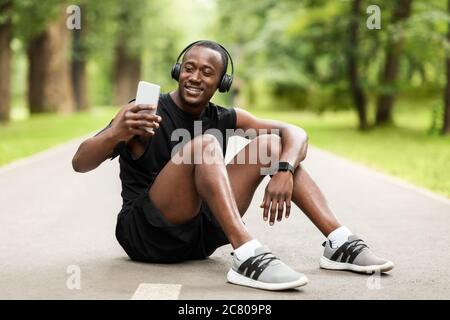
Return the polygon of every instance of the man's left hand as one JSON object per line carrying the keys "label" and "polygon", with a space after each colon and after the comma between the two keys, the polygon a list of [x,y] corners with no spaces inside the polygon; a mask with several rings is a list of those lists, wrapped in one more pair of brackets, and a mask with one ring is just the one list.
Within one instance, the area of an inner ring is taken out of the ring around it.
{"label": "man's left hand", "polygon": [[278,214],[277,221],[281,221],[286,207],[286,213],[285,215],[287,219],[290,214],[292,191],[293,193],[293,175],[288,171],[279,171],[272,177],[270,181],[266,187],[263,201],[260,207],[264,209],[263,213],[263,217],[264,221],[267,221],[270,213],[270,225],[274,224],[276,215]]}

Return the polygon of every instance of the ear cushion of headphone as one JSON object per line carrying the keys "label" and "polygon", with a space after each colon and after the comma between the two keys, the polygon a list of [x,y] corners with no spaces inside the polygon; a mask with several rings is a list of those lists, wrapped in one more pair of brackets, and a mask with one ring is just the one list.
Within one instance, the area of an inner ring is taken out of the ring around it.
{"label": "ear cushion of headphone", "polygon": [[178,81],[179,79],[181,69],[181,65],[180,63],[176,63],[172,68],[171,75],[174,80]]}
{"label": "ear cushion of headphone", "polygon": [[227,74],[225,74],[222,78],[218,88],[219,92],[227,92],[229,91],[232,84],[233,78]]}

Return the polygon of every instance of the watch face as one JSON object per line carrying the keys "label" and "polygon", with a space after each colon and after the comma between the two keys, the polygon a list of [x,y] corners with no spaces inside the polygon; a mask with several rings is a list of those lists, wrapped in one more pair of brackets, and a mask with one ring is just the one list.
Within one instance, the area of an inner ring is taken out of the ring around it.
{"label": "watch face", "polygon": [[286,163],[280,162],[278,168],[278,170],[285,171],[289,170],[288,169],[288,164]]}
{"label": "watch face", "polygon": [[294,169],[292,165],[291,165],[287,162],[279,162],[278,166],[278,170],[276,171],[290,171],[294,176]]}

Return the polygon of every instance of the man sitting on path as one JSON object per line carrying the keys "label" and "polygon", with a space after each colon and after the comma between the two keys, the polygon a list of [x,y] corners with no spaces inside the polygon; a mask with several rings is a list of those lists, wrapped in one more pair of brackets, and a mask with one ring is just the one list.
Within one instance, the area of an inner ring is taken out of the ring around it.
{"label": "man sitting on path", "polygon": [[[298,287],[307,284],[307,278],[282,262],[249,233],[242,219],[250,204],[256,189],[266,175],[271,176],[261,203],[263,219],[271,225],[289,217],[292,202],[298,206],[327,238],[320,266],[327,269],[363,272],[386,272],[393,268],[393,263],[375,256],[364,242],[339,222],[327,203],[321,191],[301,164],[307,154],[307,135],[303,129],[283,122],[258,119],[248,112],[238,108],[225,108],[209,102],[216,91],[225,92],[229,90],[233,79],[227,72],[229,54],[223,46],[211,41],[198,41],[183,49],[172,71],[172,77],[179,82],[176,90],[160,96],[155,116],[149,113],[156,106],[128,104],[122,107],[109,125],[100,132],[82,143],[73,158],[73,169],[78,172],[87,172],[97,167],[105,160],[119,155],[123,205],[117,220],[116,238],[132,260],[160,263],[171,263],[192,259],[203,259],[209,256],[220,246],[230,243],[233,247],[232,262],[227,278],[231,283],[269,290],[280,290]],[[230,131],[254,132],[251,140],[227,166],[224,158]],[[271,160],[277,159],[276,163],[267,163],[267,155]],[[183,54],[182,63],[178,62]]]}

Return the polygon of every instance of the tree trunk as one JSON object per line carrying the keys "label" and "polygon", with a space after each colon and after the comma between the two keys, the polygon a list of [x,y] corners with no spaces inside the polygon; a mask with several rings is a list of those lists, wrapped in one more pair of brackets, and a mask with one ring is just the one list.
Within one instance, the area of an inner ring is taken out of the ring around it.
{"label": "tree trunk", "polygon": [[59,20],[51,23],[44,32],[30,39],[28,44],[27,53],[29,62],[28,85],[28,102],[31,113],[48,112],[58,111],[59,112],[72,112],[74,108],[73,92],[71,83],[69,58],[70,40],[70,32],[66,27],[66,17],[64,12]]}
{"label": "tree trunk", "polygon": [[73,30],[72,47],[72,58],[71,71],[74,96],[77,111],[88,110],[90,106],[89,103],[88,97],[87,76],[87,72],[86,68],[87,64],[86,58],[85,39],[86,27],[84,23],[80,30]]}
{"label": "tree trunk", "polygon": [[135,98],[138,83],[140,79],[141,61],[139,57],[134,57],[127,52],[125,41],[121,41],[119,40],[115,50],[116,58],[114,68],[114,105],[121,105],[125,104],[131,99]]}
{"label": "tree trunk", "polygon": [[361,86],[358,67],[359,57],[358,59],[359,27],[359,19],[361,4],[361,0],[353,0],[349,28],[350,41],[348,51],[348,74],[352,96],[358,114],[359,124],[359,130],[366,130],[368,126],[367,121],[367,114],[366,107],[367,101],[362,87]]}
{"label": "tree trunk", "polygon": [[[382,84],[385,88],[378,98],[377,103],[376,124],[380,125],[392,123],[392,110],[394,99],[394,95],[393,88],[397,78],[401,53],[403,46],[403,36],[401,33],[396,40],[391,39],[387,45],[386,58],[385,65],[381,79]],[[398,24],[406,20],[410,16],[412,0],[397,0],[392,19],[392,24]]]}
{"label": "tree trunk", "polygon": [[11,64],[12,52],[10,44],[12,39],[12,25],[11,18],[9,17],[12,1],[6,1],[0,7],[0,15],[4,15],[6,17],[5,21],[0,24],[0,122],[6,122],[10,120],[11,87],[10,83],[11,75]]}
{"label": "tree trunk", "polygon": [[[447,81],[444,93],[444,117],[443,121],[442,134],[450,134],[450,55],[447,51],[446,58],[446,71]],[[448,25],[447,41],[450,42],[450,22]],[[450,13],[450,0],[448,0],[448,10]]]}

